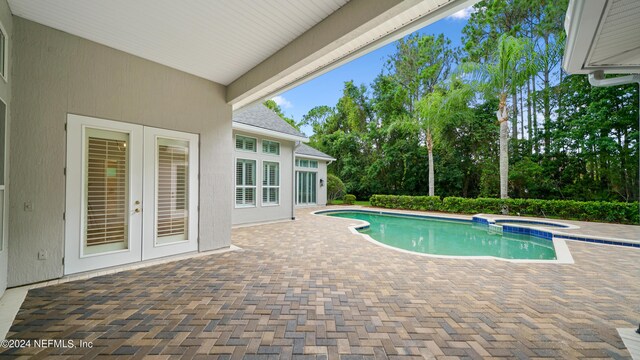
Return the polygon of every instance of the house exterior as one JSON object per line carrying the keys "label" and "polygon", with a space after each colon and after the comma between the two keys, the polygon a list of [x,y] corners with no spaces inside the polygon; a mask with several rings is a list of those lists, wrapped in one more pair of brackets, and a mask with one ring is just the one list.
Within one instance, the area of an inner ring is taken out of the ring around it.
{"label": "house exterior", "polygon": [[232,214],[232,225],[295,219],[294,209],[298,206],[326,205],[326,163],[335,159],[303,143],[308,141],[305,135],[290,125],[274,112],[261,104],[255,104],[233,112],[234,171],[234,208]]}
{"label": "house exterior", "polygon": [[327,166],[336,159],[304,143],[300,143],[296,148],[295,153],[295,207],[316,206],[325,206],[327,203]]}
{"label": "house exterior", "polygon": [[[0,296],[5,289],[100,269],[181,254],[230,248],[231,229],[236,210],[234,200],[234,136],[247,130],[233,127],[232,112],[293,87],[360,55],[384,45],[471,4],[473,0],[400,1],[334,0],[320,2],[276,0],[267,2],[239,0],[230,5],[202,0],[154,4],[144,1],[0,0],[0,211]],[[284,194],[283,186],[295,184],[294,146],[300,135],[284,138],[260,133],[255,146],[263,147],[262,139],[280,143],[280,185],[267,187],[270,199],[279,191],[278,204],[294,204],[295,193]],[[291,218],[292,207],[271,205],[278,217]],[[260,221],[260,215],[251,214],[237,221]],[[284,157],[291,157],[286,170]],[[318,170],[318,184],[324,175]],[[262,187],[253,195],[261,196]]]}

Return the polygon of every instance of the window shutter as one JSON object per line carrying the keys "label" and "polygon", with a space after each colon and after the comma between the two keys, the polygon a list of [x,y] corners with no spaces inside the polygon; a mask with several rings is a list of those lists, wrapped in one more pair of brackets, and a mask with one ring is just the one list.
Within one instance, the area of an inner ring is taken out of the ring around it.
{"label": "window shutter", "polygon": [[188,148],[176,145],[161,145],[158,146],[158,172],[157,195],[157,236],[162,237],[186,234],[186,227],[188,219],[188,215],[187,211],[188,207]]}
{"label": "window shutter", "polygon": [[100,138],[89,136],[88,141],[87,196],[87,208],[86,243],[88,247],[97,245],[123,242],[127,242],[127,228],[128,222],[127,209],[128,193],[127,174],[127,141]]}
{"label": "window shutter", "polygon": [[255,145],[256,147],[255,139],[253,139],[245,138],[245,150],[255,152],[256,150]]}

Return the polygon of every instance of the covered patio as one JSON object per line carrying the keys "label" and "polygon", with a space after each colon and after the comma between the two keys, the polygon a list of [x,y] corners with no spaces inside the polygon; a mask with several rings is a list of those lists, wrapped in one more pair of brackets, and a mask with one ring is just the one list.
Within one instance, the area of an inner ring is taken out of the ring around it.
{"label": "covered patio", "polygon": [[[630,357],[615,329],[637,326],[640,263],[637,250],[623,247],[567,241],[576,264],[518,264],[495,260],[438,259],[406,254],[378,246],[347,230],[354,220],[312,215],[313,209],[297,210],[297,221],[232,229],[232,242],[242,250],[205,256],[30,290],[9,332],[7,339],[66,339],[93,342],[93,348],[45,348],[3,349],[2,355],[81,356],[88,358],[106,355],[155,356],[159,358],[197,357],[240,358],[392,358],[405,355],[420,358],[470,357],[549,358],[625,358]],[[608,231],[638,229],[622,226]]]}

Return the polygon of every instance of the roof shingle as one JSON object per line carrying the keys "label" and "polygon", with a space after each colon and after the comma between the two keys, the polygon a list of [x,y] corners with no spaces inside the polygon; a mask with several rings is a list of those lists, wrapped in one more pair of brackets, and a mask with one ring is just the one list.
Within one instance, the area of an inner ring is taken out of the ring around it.
{"label": "roof shingle", "polygon": [[306,138],[306,135],[297,130],[279,116],[273,111],[262,104],[256,104],[254,105],[250,105],[233,112],[233,122],[244,124],[289,135],[297,136]]}
{"label": "roof shingle", "polygon": [[316,157],[320,158],[324,158],[328,160],[335,160],[334,158],[308,145],[301,142],[295,150],[295,154],[304,156],[304,155]]}

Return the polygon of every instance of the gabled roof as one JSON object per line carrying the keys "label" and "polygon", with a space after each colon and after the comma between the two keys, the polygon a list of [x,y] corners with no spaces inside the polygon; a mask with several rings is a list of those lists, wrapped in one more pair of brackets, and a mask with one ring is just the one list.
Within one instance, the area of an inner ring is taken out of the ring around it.
{"label": "gabled roof", "polygon": [[640,73],[640,0],[570,0],[565,19],[565,29],[567,36],[563,64],[564,69],[571,74],[589,74],[600,70],[609,73]]}
{"label": "gabled roof", "polygon": [[236,129],[290,140],[301,141],[308,141],[305,135],[296,129],[284,120],[276,113],[262,104],[258,103],[253,105],[242,108],[233,112],[233,128]]}
{"label": "gabled roof", "polygon": [[295,154],[303,157],[307,157],[332,161],[336,160],[336,159],[302,142],[295,150]]}

